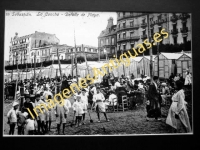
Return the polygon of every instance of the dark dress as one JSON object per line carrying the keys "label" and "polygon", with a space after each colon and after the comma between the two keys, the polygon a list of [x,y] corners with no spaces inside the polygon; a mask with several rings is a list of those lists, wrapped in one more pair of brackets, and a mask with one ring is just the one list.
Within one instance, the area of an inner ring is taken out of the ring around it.
{"label": "dark dress", "polygon": [[161,106],[160,101],[161,103],[161,97],[159,93],[158,93],[155,85],[153,84],[155,83],[151,83],[148,90],[147,97],[150,102],[150,110],[147,112],[147,114],[148,112],[147,117],[152,118],[156,118],[156,119],[161,116]]}

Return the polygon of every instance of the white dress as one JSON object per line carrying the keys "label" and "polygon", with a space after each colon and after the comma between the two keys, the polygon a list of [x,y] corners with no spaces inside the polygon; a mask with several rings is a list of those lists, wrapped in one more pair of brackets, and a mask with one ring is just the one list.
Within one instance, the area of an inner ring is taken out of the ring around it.
{"label": "white dress", "polygon": [[94,106],[96,111],[99,112],[105,112],[106,111],[106,107],[104,102],[103,102],[105,99],[104,95],[102,93],[98,93],[94,95],[93,96],[93,102],[95,102],[95,106]]}

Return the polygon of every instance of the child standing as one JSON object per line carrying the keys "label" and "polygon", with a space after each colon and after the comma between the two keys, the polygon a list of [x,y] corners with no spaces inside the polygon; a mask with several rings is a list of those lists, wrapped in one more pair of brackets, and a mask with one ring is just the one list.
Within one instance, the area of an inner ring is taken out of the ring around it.
{"label": "child standing", "polygon": [[82,124],[85,124],[85,114],[87,113],[88,103],[88,92],[87,94],[85,89],[83,89],[81,95],[81,100],[83,104],[83,110],[84,112],[82,116],[83,117],[83,121]]}
{"label": "child standing", "polygon": [[13,104],[13,108],[8,112],[7,116],[8,120],[8,124],[10,125],[9,135],[13,135],[14,134],[14,130],[17,122],[17,115],[18,109],[17,111],[19,104],[20,103],[14,102]]}
{"label": "child standing", "polygon": [[82,101],[81,103],[81,96],[79,95],[76,96],[76,101],[74,102],[72,107],[74,111],[76,118],[75,122],[76,126],[76,127],[81,126],[82,114],[84,113],[83,109],[84,105]]}
{"label": "child standing", "polygon": [[23,107],[22,106],[22,111],[18,111],[17,116],[18,117],[17,121],[18,131],[18,135],[24,135],[24,128],[26,119],[28,115],[28,114],[29,113],[25,112],[25,108]]}
{"label": "child standing", "polygon": [[29,118],[25,121],[26,123],[25,129],[26,133],[26,134],[31,135],[35,134],[34,133],[35,127],[35,120],[34,122],[33,118]]}

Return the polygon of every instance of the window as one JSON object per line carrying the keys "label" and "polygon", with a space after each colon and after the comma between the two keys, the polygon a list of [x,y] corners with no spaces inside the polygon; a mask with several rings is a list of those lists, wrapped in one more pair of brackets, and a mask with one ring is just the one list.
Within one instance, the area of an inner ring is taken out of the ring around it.
{"label": "window", "polygon": [[185,37],[187,36],[183,37],[183,42],[186,43],[187,41],[187,37]]}
{"label": "window", "polygon": [[161,15],[162,14],[158,15],[158,21],[162,20],[161,19]]}
{"label": "window", "polygon": [[49,50],[49,56],[50,54],[50,48]]}
{"label": "window", "polygon": [[125,12],[123,12],[123,16],[125,16]]}
{"label": "window", "polygon": [[111,43],[112,41],[112,45],[114,45],[114,38],[112,38]]}
{"label": "window", "polygon": [[31,61],[33,63],[34,63],[32,58]]}
{"label": "window", "polygon": [[39,63],[39,59],[37,59],[37,63]]}
{"label": "window", "polygon": [[85,48],[85,52],[87,52],[87,48]]}
{"label": "window", "polygon": [[63,56],[61,56],[61,60],[63,60]]}
{"label": "window", "polygon": [[133,21],[131,21],[130,24],[131,27],[133,27]]}
{"label": "window", "polygon": [[39,55],[39,50],[38,52],[38,57]]}
{"label": "window", "polygon": [[101,46],[103,46],[103,40],[101,40]]}
{"label": "window", "polygon": [[133,37],[133,32],[130,32],[130,37]]}
{"label": "window", "polygon": [[107,46],[109,41],[107,37],[106,42],[106,44]]}
{"label": "window", "polygon": [[177,44],[177,37],[174,37],[174,44]]}
{"label": "window", "polygon": [[120,39],[120,34],[118,34],[118,38]]}
{"label": "window", "polygon": [[125,21],[123,24],[123,28],[125,28]]}
{"label": "window", "polygon": [[118,45],[118,50],[120,50],[120,45]]}
{"label": "window", "polygon": [[91,49],[91,52],[93,52],[93,49]]}
{"label": "window", "polygon": [[134,48],[134,43],[131,43],[131,48]]}
{"label": "window", "polygon": [[126,45],[124,43],[123,47],[123,50],[126,50]]}
{"label": "window", "polygon": [[124,32],[123,34],[123,38],[126,38],[126,34]]}
{"label": "window", "polygon": [[47,55],[47,48],[45,51],[45,55]]}

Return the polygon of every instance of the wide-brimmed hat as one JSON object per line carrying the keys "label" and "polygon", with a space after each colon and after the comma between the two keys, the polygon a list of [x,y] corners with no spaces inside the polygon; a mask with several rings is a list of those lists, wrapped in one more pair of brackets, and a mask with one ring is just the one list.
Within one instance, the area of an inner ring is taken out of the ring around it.
{"label": "wide-brimmed hat", "polygon": [[18,102],[14,102],[13,105],[13,107],[19,105],[19,103]]}

